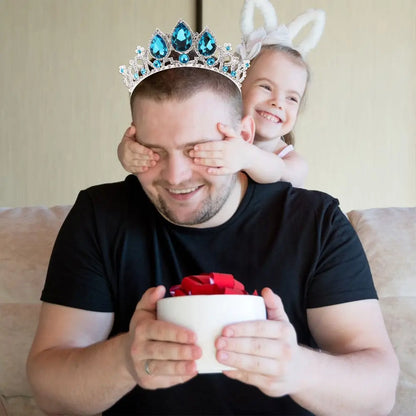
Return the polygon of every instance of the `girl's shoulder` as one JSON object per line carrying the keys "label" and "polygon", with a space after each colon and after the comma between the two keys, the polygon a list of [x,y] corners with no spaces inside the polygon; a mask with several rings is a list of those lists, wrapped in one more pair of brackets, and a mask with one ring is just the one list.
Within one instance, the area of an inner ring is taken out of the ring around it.
{"label": "girl's shoulder", "polygon": [[281,158],[283,158],[288,155],[288,154],[294,150],[294,149],[293,145],[288,145],[284,144],[284,146],[279,148],[275,153]]}

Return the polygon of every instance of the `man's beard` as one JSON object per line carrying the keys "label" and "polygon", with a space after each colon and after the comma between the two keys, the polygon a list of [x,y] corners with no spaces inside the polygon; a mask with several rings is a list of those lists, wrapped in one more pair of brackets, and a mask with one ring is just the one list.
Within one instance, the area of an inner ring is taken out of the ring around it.
{"label": "man's beard", "polygon": [[209,196],[202,202],[202,206],[190,215],[190,218],[181,220],[175,213],[175,210],[171,210],[167,205],[163,199],[159,196],[156,201],[152,200],[152,201],[159,212],[169,221],[178,225],[190,226],[202,224],[215,216],[221,209],[227,201],[236,183],[237,175],[235,174],[231,176],[230,181],[219,188],[215,199]]}

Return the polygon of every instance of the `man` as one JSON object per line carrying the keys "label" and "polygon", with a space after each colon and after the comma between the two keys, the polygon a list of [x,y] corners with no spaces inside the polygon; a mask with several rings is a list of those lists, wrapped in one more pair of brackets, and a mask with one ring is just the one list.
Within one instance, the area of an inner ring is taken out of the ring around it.
{"label": "man", "polygon": [[[97,186],[81,192],[61,229],[54,248],[42,297],[43,303],[38,329],[28,360],[28,376],[39,405],[49,414],[92,414],[103,412],[108,415],[165,414],[347,414],[386,414],[393,406],[398,373],[397,361],[385,329],[365,256],[357,237],[334,199],[325,194],[292,188],[288,183],[257,185],[244,174],[209,176],[204,168],[193,163],[188,151],[197,143],[224,139],[217,127],[218,122],[232,127],[248,142],[253,141],[254,127],[251,117],[241,118],[241,96],[236,82],[222,70],[191,66],[158,70],[132,84],[131,105],[137,140],[159,154],[159,162],[145,173],[128,176],[124,182]],[[260,289],[266,305],[268,320],[228,325],[216,342],[218,361],[236,369],[219,374],[197,375],[195,362],[201,355],[194,332],[156,319],[156,301],[165,296],[165,288],[179,283],[184,276],[211,271],[231,273],[251,291]],[[174,45],[174,35],[167,39]]]}

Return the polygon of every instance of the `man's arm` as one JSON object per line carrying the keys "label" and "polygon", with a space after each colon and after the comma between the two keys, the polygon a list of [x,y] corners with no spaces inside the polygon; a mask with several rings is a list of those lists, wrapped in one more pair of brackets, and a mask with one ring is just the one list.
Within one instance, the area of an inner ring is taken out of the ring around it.
{"label": "man's arm", "polygon": [[386,331],[378,301],[373,299],[353,302],[326,307],[308,310],[308,320],[311,331],[319,346],[325,352],[319,353],[308,350],[304,351],[307,365],[307,371],[311,375],[303,389],[307,394],[301,392],[292,396],[298,403],[320,415],[331,414],[344,415],[358,414],[367,415],[385,415],[389,413],[394,404],[399,371],[398,361]]}
{"label": "man's arm", "polygon": [[280,298],[269,289],[262,291],[268,313],[268,320],[251,323],[234,324],[224,328],[223,334],[217,341],[217,359],[225,364],[239,369],[225,372],[227,376],[256,386],[266,394],[276,398],[288,394],[301,406],[318,415],[387,415],[394,404],[399,367],[397,359],[387,334],[377,300],[364,300],[308,310],[308,320],[311,332],[322,351],[316,351],[297,345],[296,334],[285,313]]}
{"label": "man's arm", "polygon": [[[42,305],[38,329],[27,362],[28,377],[37,401],[42,409],[49,414],[93,414],[101,412],[110,407],[138,384],[144,388],[151,389],[166,387],[185,382],[196,375],[195,359],[199,358],[201,351],[195,344],[195,334],[183,328],[156,320],[156,301],[165,295],[163,286],[147,290],[137,307],[130,323],[130,331],[107,340],[113,324],[113,314],[87,311],[46,303]],[[149,359],[151,370],[158,368],[158,376],[149,376],[145,371],[145,363]]]}

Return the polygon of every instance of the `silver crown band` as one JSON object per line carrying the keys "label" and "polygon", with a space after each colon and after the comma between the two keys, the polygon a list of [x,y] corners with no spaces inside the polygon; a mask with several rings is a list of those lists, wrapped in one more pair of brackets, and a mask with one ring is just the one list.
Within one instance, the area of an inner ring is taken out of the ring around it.
{"label": "silver crown band", "polygon": [[119,71],[123,78],[126,86],[131,94],[139,83],[155,73],[165,70],[184,67],[200,68],[216,72],[229,78],[241,89],[241,84],[246,75],[246,71],[250,62],[233,53],[231,45],[227,42],[223,46],[217,45],[215,38],[210,30],[206,28],[200,33],[192,31],[183,20],[179,20],[171,34],[165,34],[158,29],[154,32],[147,49],[137,45],[135,57],[129,61],[129,66],[120,66]]}

